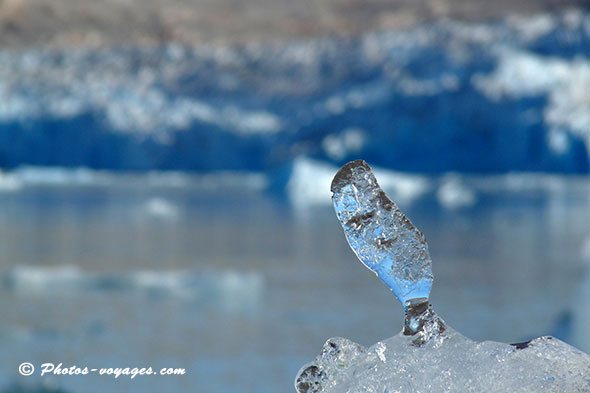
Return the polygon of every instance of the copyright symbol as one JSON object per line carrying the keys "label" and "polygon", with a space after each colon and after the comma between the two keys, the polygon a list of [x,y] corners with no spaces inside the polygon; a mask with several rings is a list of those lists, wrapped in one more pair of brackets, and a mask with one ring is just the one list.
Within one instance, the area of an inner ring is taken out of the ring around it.
{"label": "copyright symbol", "polygon": [[21,375],[25,376],[29,376],[33,374],[35,369],[33,365],[33,364],[26,362],[20,364],[18,370]]}

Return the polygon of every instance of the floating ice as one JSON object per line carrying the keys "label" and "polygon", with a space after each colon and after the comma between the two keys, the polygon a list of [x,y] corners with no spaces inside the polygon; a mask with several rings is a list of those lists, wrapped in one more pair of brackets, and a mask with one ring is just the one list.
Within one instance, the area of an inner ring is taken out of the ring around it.
{"label": "floating ice", "polygon": [[17,191],[22,188],[22,183],[12,174],[7,174],[1,171],[0,172],[0,192],[6,192]]}
{"label": "floating ice", "polygon": [[142,207],[142,212],[154,218],[158,218],[169,221],[175,221],[179,218],[180,210],[174,203],[163,198],[155,197],[149,199]]}
{"label": "floating ice", "polygon": [[295,380],[295,387],[298,393],[481,392],[590,392],[590,356],[553,337],[543,337],[517,344],[506,344],[488,341],[478,343],[470,340],[446,325],[433,311],[428,300],[432,282],[431,261],[423,235],[419,232],[380,188],[369,166],[362,160],[347,163],[335,176],[332,185],[334,206],[349,243],[361,261],[378,275],[392,290],[404,306],[406,317],[402,332],[367,349],[360,345],[344,338],[333,338],[328,340],[315,360],[301,368]]}
{"label": "floating ice", "polygon": [[442,179],[442,183],[439,188],[436,195],[439,202],[443,206],[449,209],[455,209],[472,206],[476,201],[476,197],[474,192],[462,182],[460,176],[454,175],[447,175]]}
{"label": "floating ice", "polygon": [[[56,186],[77,187],[97,187],[128,188],[139,187],[143,189],[147,186],[151,188],[183,188],[196,189],[206,192],[258,192],[266,190],[269,184],[268,176],[260,172],[230,171],[216,171],[199,174],[171,171],[151,171],[143,173],[119,173],[115,171],[98,170],[82,167],[74,168],[30,166],[22,166],[6,172],[0,171],[0,192],[17,191],[27,187],[52,187]],[[152,201],[151,205],[158,205]]]}
{"label": "floating ice", "polygon": [[173,299],[205,303],[217,310],[233,312],[244,311],[251,311],[257,308],[263,296],[264,286],[263,276],[256,273],[229,271],[220,271],[202,272],[187,270],[152,270],[132,271],[124,273],[101,273],[88,271],[72,265],[50,266],[30,266],[20,265],[12,268],[0,275],[0,289],[18,295],[49,297],[70,296],[80,296],[91,293],[107,295],[122,292],[135,294],[153,299]]}

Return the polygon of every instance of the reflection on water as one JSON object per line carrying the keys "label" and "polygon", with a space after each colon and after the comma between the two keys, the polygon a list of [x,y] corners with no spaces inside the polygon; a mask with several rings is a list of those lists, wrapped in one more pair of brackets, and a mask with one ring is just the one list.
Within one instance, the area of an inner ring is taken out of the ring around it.
{"label": "reflection on water", "polygon": [[[35,384],[40,379],[19,379],[16,369],[21,362],[62,362],[66,365],[102,367],[185,367],[188,374],[182,377],[118,378],[91,376],[42,379],[71,392],[81,392],[93,385],[97,391],[126,392],[160,391],[247,392],[289,392],[298,367],[313,357],[327,337],[344,336],[367,346],[397,333],[402,327],[402,309],[392,294],[353,257],[329,203],[288,203],[259,191],[225,192],[203,188],[198,181],[154,182],[110,176],[108,182],[27,183],[0,192],[0,309],[0,388],[15,383]],[[425,234],[430,245],[435,279],[431,299],[437,311],[449,324],[472,339],[514,342],[545,334],[559,334],[564,340],[590,351],[587,327],[589,301],[574,301],[587,297],[589,277],[585,276],[590,238],[590,181],[586,178],[448,177],[430,180],[417,199],[408,199],[400,206]]]}

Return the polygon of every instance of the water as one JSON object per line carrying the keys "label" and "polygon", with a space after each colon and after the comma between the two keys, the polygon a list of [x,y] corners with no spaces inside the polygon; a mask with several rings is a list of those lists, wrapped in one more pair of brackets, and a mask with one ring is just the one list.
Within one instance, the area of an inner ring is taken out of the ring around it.
{"label": "water", "polygon": [[[153,182],[155,175],[136,176],[101,173],[100,180],[39,182],[19,176],[11,182],[5,179],[0,199],[0,310],[0,389],[16,381],[35,385],[41,379],[18,377],[17,366],[24,361],[100,367],[184,367],[186,376],[119,378],[100,376],[42,378],[71,392],[105,391],[118,392],[169,391],[242,392],[293,392],[292,382],[300,366],[311,359],[328,337],[343,336],[367,346],[397,333],[402,327],[403,311],[386,286],[380,285],[349,249],[328,198],[325,204],[305,203],[305,195],[295,204],[241,183],[174,175]],[[589,348],[588,338],[577,324],[589,312],[587,303],[576,297],[585,282],[590,234],[590,182],[588,178],[535,175],[511,175],[491,177],[428,178],[429,191],[399,206],[426,236],[432,257],[435,280],[430,299],[439,316],[470,339],[515,342],[553,333],[577,346]],[[458,205],[442,203],[449,200],[464,201]]]}

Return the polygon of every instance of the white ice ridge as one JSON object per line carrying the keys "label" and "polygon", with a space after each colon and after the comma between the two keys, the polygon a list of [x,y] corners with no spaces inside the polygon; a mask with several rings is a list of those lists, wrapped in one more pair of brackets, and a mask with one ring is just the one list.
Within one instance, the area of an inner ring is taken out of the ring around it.
{"label": "white ice ridge", "polygon": [[487,341],[478,343],[470,340],[448,327],[444,334],[422,346],[413,345],[412,338],[401,333],[367,348],[343,338],[333,338],[327,341],[315,361],[301,368],[294,384],[298,393],[404,393],[417,392],[444,393],[458,392],[531,393],[558,392],[581,393],[590,391],[590,356],[553,337],[542,337],[520,344],[509,344]]}
{"label": "white ice ridge", "polygon": [[423,235],[388,197],[379,185],[369,166],[362,159],[348,163],[342,167],[335,176],[331,187],[333,204],[350,246],[364,265],[377,274],[384,283],[388,285],[403,305],[407,307],[407,302],[413,299],[428,299],[433,280],[430,257],[427,244]]}

